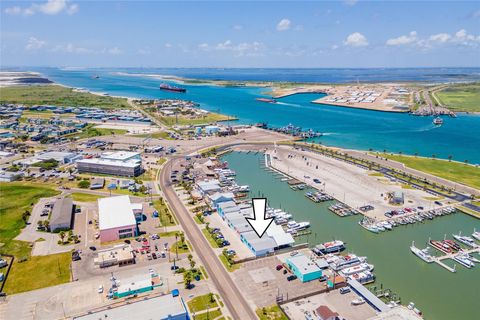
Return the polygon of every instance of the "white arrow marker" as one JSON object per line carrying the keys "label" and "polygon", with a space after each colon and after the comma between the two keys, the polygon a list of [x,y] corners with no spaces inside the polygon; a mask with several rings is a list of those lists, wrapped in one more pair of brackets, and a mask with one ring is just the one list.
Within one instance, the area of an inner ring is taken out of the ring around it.
{"label": "white arrow marker", "polygon": [[[247,222],[249,223],[260,239],[264,234],[274,219],[266,217],[266,204],[267,198],[252,198],[253,212],[253,218],[246,217]],[[257,212],[259,217],[257,219]]]}

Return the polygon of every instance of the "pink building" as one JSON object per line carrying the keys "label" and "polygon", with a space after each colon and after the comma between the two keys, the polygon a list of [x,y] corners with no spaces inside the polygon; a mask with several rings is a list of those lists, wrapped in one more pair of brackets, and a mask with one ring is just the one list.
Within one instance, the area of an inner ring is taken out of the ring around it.
{"label": "pink building", "polygon": [[119,196],[98,199],[99,217],[100,241],[105,242],[117,240],[124,238],[133,237],[137,235],[137,224],[130,200],[129,195]]}

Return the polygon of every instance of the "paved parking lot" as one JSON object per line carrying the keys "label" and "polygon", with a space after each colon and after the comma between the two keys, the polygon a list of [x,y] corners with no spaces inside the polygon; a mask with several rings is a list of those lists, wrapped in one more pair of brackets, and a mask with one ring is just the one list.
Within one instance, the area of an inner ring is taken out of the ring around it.
{"label": "paved parking lot", "polygon": [[292,319],[304,319],[309,312],[315,320],[316,316],[314,312],[320,305],[326,305],[333,311],[339,313],[339,317],[342,319],[357,320],[365,320],[375,315],[376,313],[373,308],[366,303],[355,306],[351,304],[351,301],[358,298],[358,294],[351,292],[341,295],[338,289],[327,293],[318,294],[304,299],[300,299],[286,304],[282,306],[287,315]]}
{"label": "paved parking lot", "polygon": [[314,281],[303,283],[298,280],[288,281],[287,278],[291,273],[284,274],[283,269],[277,272],[276,266],[282,263],[276,256],[272,256],[243,263],[241,268],[232,274],[233,278],[248,300],[258,307],[269,306],[276,302],[277,296],[281,297],[285,300],[322,290],[326,288],[325,282]]}

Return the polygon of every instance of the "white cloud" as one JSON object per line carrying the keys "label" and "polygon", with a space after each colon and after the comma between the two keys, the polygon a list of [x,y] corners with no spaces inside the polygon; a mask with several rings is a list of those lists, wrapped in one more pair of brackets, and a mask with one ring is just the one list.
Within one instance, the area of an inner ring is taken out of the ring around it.
{"label": "white cloud", "polygon": [[284,18],[278,23],[276,29],[279,31],[285,31],[290,29],[291,27],[291,21],[288,19]]}
{"label": "white cloud", "polygon": [[388,39],[386,43],[389,46],[395,46],[406,45],[414,43],[418,40],[417,37],[417,33],[416,31],[412,31],[407,35],[403,35],[396,38]]}
{"label": "white cloud", "polygon": [[23,8],[16,6],[7,8],[3,11],[7,14],[14,15],[23,15],[28,16],[32,15],[36,13],[41,13],[49,15],[55,15],[64,12],[70,15],[74,14],[78,12],[79,8],[78,4],[70,4],[68,0],[49,0],[46,2],[41,4],[35,3],[31,4],[29,7]]}
{"label": "white cloud", "polygon": [[46,45],[46,42],[42,40],[40,40],[34,37],[30,37],[28,40],[27,44],[25,47],[25,49],[31,51],[40,49]]}
{"label": "white cloud", "polygon": [[438,33],[440,34],[431,35],[428,40],[431,42],[440,43],[445,43],[451,39],[451,35],[450,35],[446,33]]}
{"label": "white cloud", "polygon": [[238,31],[243,29],[243,25],[237,25],[239,24],[235,25],[231,28],[234,28],[232,29]]}
{"label": "white cloud", "polygon": [[71,53],[78,54],[86,54],[95,53],[95,51],[91,49],[86,48],[77,46],[71,43],[67,43],[69,44],[61,44],[57,45],[50,50],[53,52]]}
{"label": "white cloud", "polygon": [[344,0],[344,3],[349,6],[353,6],[359,1],[357,0]]}
{"label": "white cloud", "polygon": [[151,54],[151,50],[148,48],[140,48],[142,49],[138,49],[137,52],[138,54],[143,55],[147,55]]}
{"label": "white cloud", "polygon": [[172,48],[172,44],[168,43],[165,43],[164,47],[165,45],[165,48]]}
{"label": "white cloud", "polygon": [[362,34],[358,32],[356,32],[349,35],[344,42],[345,47],[346,46],[359,47],[368,46],[369,43],[368,42],[367,38]]}
{"label": "white cloud", "polygon": [[256,41],[252,42],[246,42],[235,44],[230,40],[226,40],[226,41],[213,45],[206,43],[202,43],[197,46],[199,50],[206,51],[227,51],[234,52],[236,56],[258,56],[263,55],[266,48],[264,44]]}
{"label": "white cloud", "polygon": [[118,55],[122,53],[122,49],[121,51],[118,47],[114,47],[110,48],[106,51],[110,54],[114,55]]}
{"label": "white cloud", "polygon": [[330,47],[332,48],[330,49],[335,50],[339,48],[339,46],[335,44]]}

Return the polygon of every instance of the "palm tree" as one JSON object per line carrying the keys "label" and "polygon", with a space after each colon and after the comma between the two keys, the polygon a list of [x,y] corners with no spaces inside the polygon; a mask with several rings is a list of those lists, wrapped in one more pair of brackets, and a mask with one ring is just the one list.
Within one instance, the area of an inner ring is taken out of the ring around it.
{"label": "palm tree", "polygon": [[415,152],[414,155],[416,158],[418,156],[418,152]]}
{"label": "palm tree", "polygon": [[453,157],[452,155],[449,155],[448,158],[449,161],[451,161]]}
{"label": "palm tree", "polygon": [[60,231],[59,236],[61,238],[61,242],[64,243],[65,233],[64,231]]}

